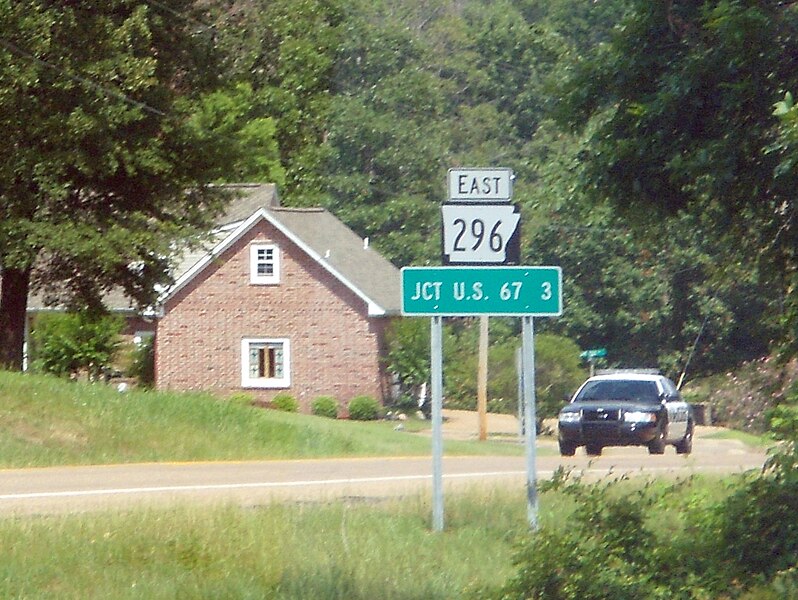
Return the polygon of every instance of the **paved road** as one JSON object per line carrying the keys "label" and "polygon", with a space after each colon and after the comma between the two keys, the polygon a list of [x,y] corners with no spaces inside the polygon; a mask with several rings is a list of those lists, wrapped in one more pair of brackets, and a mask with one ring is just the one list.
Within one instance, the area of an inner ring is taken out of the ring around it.
{"label": "paved road", "polygon": [[[207,463],[171,463],[0,470],[0,515],[19,514],[46,514],[186,502],[229,502],[252,505],[284,500],[317,502],[335,499],[370,500],[431,490],[431,459],[427,457],[381,458]],[[650,456],[644,448],[610,448],[600,457],[591,459],[583,455],[563,459],[555,453],[555,443],[540,441],[537,468],[538,479],[548,478],[561,465],[594,477],[627,472],[660,476],[664,474],[727,473],[761,467],[766,457],[764,451],[751,449],[736,441],[710,439],[700,427],[694,442],[694,453],[688,457],[676,455],[670,446],[663,456]],[[444,461],[444,479],[447,490],[458,487],[501,484],[523,488],[526,480],[526,465],[524,457],[447,457]]]}

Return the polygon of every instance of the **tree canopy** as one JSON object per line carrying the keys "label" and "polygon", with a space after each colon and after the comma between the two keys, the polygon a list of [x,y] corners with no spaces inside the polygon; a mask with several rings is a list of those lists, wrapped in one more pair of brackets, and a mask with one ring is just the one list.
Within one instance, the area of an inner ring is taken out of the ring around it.
{"label": "tree canopy", "polygon": [[728,237],[722,266],[743,263],[768,285],[772,312],[781,315],[790,294],[790,279],[796,267],[794,251],[798,238],[796,215],[796,155],[790,132],[789,108],[784,109],[781,123],[773,113],[773,106],[798,86],[798,10],[794,4],[761,0],[734,1],[652,2],[632,0],[628,14],[609,42],[570,67],[558,113],[559,120],[585,133],[579,184],[591,202],[608,200],[638,222],[642,213],[659,219],[686,212],[701,217],[716,238]]}
{"label": "tree canopy", "polygon": [[712,371],[765,352],[772,340],[797,339],[795,186],[798,140],[793,94],[797,92],[796,5],[762,0],[585,1],[531,0],[342,1],[338,0],[132,0],[16,3],[0,0],[0,118],[7,140],[0,163],[0,268],[4,269],[0,324],[3,336],[20,335],[18,298],[29,285],[80,306],[94,305],[106,290],[118,285],[139,302],[151,301],[154,284],[167,281],[169,243],[202,230],[222,203],[204,183],[247,180],[276,182],[285,205],[324,205],[398,265],[439,263],[440,213],[448,167],[503,166],[515,171],[514,200],[522,207],[522,259],[529,264],[561,264],[565,277],[564,317],[545,321],[541,330],[571,337],[582,347],[608,347],[610,364],[659,366],[676,376],[697,347],[693,367]]}
{"label": "tree canopy", "polygon": [[78,307],[100,308],[102,294],[117,285],[143,305],[153,300],[157,283],[166,283],[170,243],[207,228],[210,219],[221,206],[219,195],[203,185],[221,174],[224,164],[217,149],[225,138],[199,137],[189,123],[195,97],[217,83],[219,63],[211,34],[192,30],[196,23],[175,16],[189,16],[194,6],[190,0],[167,0],[151,4],[128,0],[91,1],[66,3],[41,0],[22,3],[3,0],[0,6],[0,124],[7,138],[0,149],[0,266],[3,276],[0,323],[3,340],[0,364],[20,366],[24,317],[29,287]]}

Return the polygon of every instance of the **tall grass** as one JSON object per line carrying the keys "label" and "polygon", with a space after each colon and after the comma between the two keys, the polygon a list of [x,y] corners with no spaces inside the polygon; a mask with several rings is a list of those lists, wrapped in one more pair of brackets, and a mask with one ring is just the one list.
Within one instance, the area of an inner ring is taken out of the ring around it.
{"label": "tall grass", "polygon": [[526,530],[523,493],[483,490],[447,500],[448,530],[442,534],[431,534],[428,526],[429,506],[420,496],[374,505],[363,504],[275,505],[250,509],[230,506],[207,508],[189,506],[157,511],[0,520],[0,598],[106,599],[215,598],[344,599],[351,600],[398,599],[430,600],[462,597],[478,587],[500,584],[513,570],[511,559],[516,535]]}
{"label": "tall grass", "polygon": [[[403,432],[394,432],[391,423],[357,423],[261,409],[199,393],[177,393],[146,391],[119,392],[107,385],[65,381],[52,377],[0,372],[0,467],[44,466],[66,464],[100,464],[124,462],[222,460],[242,460],[336,456],[422,455],[430,452],[430,439]],[[499,443],[453,443],[447,443],[447,453],[521,453],[521,448]]]}

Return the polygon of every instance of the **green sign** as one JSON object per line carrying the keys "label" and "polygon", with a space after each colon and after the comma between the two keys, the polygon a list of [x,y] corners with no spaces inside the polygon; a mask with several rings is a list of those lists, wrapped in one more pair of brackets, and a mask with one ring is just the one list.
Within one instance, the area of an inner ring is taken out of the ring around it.
{"label": "green sign", "polygon": [[403,315],[428,316],[469,316],[482,315],[505,316],[559,316],[562,312],[561,267],[496,267],[407,267],[402,269],[402,311]]}
{"label": "green sign", "polygon": [[598,349],[594,349],[588,350],[581,352],[580,356],[582,359],[591,360],[595,358],[605,357],[607,354],[606,348],[600,348]]}

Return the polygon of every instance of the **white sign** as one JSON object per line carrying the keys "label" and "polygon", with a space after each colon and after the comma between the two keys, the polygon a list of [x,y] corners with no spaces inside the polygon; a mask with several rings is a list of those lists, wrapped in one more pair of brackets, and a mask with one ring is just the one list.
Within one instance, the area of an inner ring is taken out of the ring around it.
{"label": "white sign", "polygon": [[492,169],[488,168],[468,169],[449,169],[448,174],[448,192],[449,200],[455,202],[508,202],[512,197],[512,182],[514,177],[511,169],[501,168]]}
{"label": "white sign", "polygon": [[442,208],[443,226],[443,245],[444,261],[453,264],[488,264],[499,265],[506,263],[508,244],[519,224],[520,214],[515,206],[510,204],[490,205],[443,204]]}

